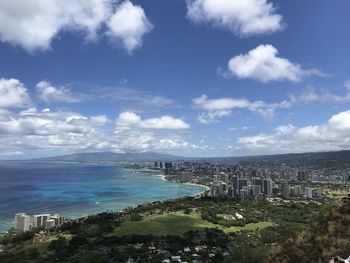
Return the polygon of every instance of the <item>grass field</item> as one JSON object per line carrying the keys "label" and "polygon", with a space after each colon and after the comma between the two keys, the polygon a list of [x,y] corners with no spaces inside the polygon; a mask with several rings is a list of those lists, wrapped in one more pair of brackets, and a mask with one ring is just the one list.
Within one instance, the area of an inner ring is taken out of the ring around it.
{"label": "grass field", "polygon": [[258,228],[261,229],[273,225],[271,222],[263,222],[248,224],[243,227],[231,227],[227,228],[219,225],[214,224],[202,219],[200,213],[196,212],[192,212],[191,214],[185,214],[182,212],[175,212],[162,215],[152,216],[145,219],[141,221],[130,221],[124,222],[121,226],[116,228],[112,234],[120,236],[127,235],[137,234],[144,235],[150,234],[155,235],[181,235],[188,231],[193,230],[198,230],[206,228],[217,228],[222,230],[227,233],[240,231],[243,230],[254,230]]}
{"label": "grass field", "polygon": [[[47,251],[47,249],[51,241],[57,239],[57,236],[53,236],[43,241],[38,242],[27,247],[30,248],[37,248],[42,254],[45,251]],[[64,237],[68,240],[70,240],[72,236],[71,234],[62,234],[60,235]]]}

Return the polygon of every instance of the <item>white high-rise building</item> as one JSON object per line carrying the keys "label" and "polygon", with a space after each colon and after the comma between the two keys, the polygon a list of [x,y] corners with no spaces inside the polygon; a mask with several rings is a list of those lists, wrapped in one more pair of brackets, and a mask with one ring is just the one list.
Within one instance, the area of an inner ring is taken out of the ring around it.
{"label": "white high-rise building", "polygon": [[306,187],[305,190],[306,198],[311,199],[313,198],[313,188],[309,187]]}
{"label": "white high-rise building", "polygon": [[50,214],[42,214],[38,215],[34,215],[33,218],[33,226],[36,228],[44,228],[45,226],[45,222],[50,219]]}
{"label": "white high-rise building", "polygon": [[51,229],[49,228],[55,227],[55,220],[53,219],[49,219],[45,221],[45,229]]}
{"label": "white high-rise building", "polygon": [[18,231],[27,231],[29,230],[31,225],[30,224],[30,216],[25,214],[26,213],[18,213],[15,215],[14,226],[15,230]]}
{"label": "white high-rise building", "polygon": [[56,214],[54,215],[49,218],[55,221],[55,226],[59,226],[63,224],[64,222],[64,217],[60,215]]}

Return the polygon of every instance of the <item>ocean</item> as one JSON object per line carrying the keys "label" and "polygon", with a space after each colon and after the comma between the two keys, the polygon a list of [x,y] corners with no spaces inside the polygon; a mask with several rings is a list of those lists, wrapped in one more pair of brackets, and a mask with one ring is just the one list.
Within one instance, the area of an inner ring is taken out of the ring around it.
{"label": "ocean", "polygon": [[195,185],[189,185],[166,181],[159,176],[138,173],[110,164],[90,164],[59,162],[5,161],[0,161],[0,232],[8,230],[12,225],[15,213],[24,212],[30,215],[43,213],[60,214],[70,218],[74,218],[90,214],[106,211],[115,211],[142,203],[160,200],[173,199],[185,196],[191,196],[203,192],[204,187]]}

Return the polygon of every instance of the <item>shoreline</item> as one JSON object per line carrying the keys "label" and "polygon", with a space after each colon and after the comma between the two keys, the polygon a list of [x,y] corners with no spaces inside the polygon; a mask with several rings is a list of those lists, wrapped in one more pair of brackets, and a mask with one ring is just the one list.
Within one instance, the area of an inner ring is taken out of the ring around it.
{"label": "shoreline", "polygon": [[[204,193],[210,189],[209,187],[205,185],[187,182],[186,183],[174,181],[172,180],[168,180],[165,175],[159,173],[157,174],[152,172],[156,172],[158,170],[153,170],[149,169],[145,170],[139,169],[141,170],[131,168],[123,167],[122,165],[118,167],[120,167],[123,169],[130,171],[136,174],[141,174],[147,176],[152,176],[159,177],[161,180],[173,183],[199,187],[204,189],[198,193],[195,193],[191,195],[187,195],[181,196],[174,198],[170,198],[162,200],[147,201],[131,206],[131,208],[135,208],[140,205],[151,204],[155,202],[162,202],[181,199],[184,198],[189,197],[193,198],[202,196]],[[67,220],[68,221],[74,221],[86,218],[86,217],[96,215],[105,212],[109,211],[107,210],[105,211],[95,212],[87,214],[85,214],[77,216],[68,216],[66,217],[63,212],[62,214]],[[13,226],[13,222],[10,228],[0,231],[0,236],[4,235],[8,233],[9,233]],[[126,207],[121,209],[115,210],[111,210],[113,214],[114,213],[123,213],[126,209],[130,209],[130,207]]]}
{"label": "shoreline", "polygon": [[[188,182],[181,182],[167,179],[166,175],[162,174],[159,173],[162,171],[158,170],[146,169],[138,169],[120,166],[121,167],[126,170],[134,172],[138,174],[139,173],[149,176],[153,176],[160,177],[162,180],[175,183],[193,186],[197,186],[205,189],[204,191],[198,194],[191,195],[193,196],[193,197],[202,195],[205,192],[210,190],[210,187],[206,185]],[[158,172],[158,174],[154,174],[157,172]]]}

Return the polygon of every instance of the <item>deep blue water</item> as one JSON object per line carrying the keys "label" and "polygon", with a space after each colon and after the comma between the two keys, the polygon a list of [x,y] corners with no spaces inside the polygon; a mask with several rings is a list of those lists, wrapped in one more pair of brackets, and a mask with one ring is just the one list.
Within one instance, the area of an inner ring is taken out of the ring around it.
{"label": "deep blue water", "polygon": [[158,176],[147,175],[133,172],[114,165],[44,162],[0,161],[0,232],[11,228],[15,213],[24,212],[31,215],[42,213],[58,213],[68,217],[76,217],[109,210],[118,210],[143,203],[152,201],[170,199],[197,194],[203,191],[202,186],[194,186],[165,181]]}

